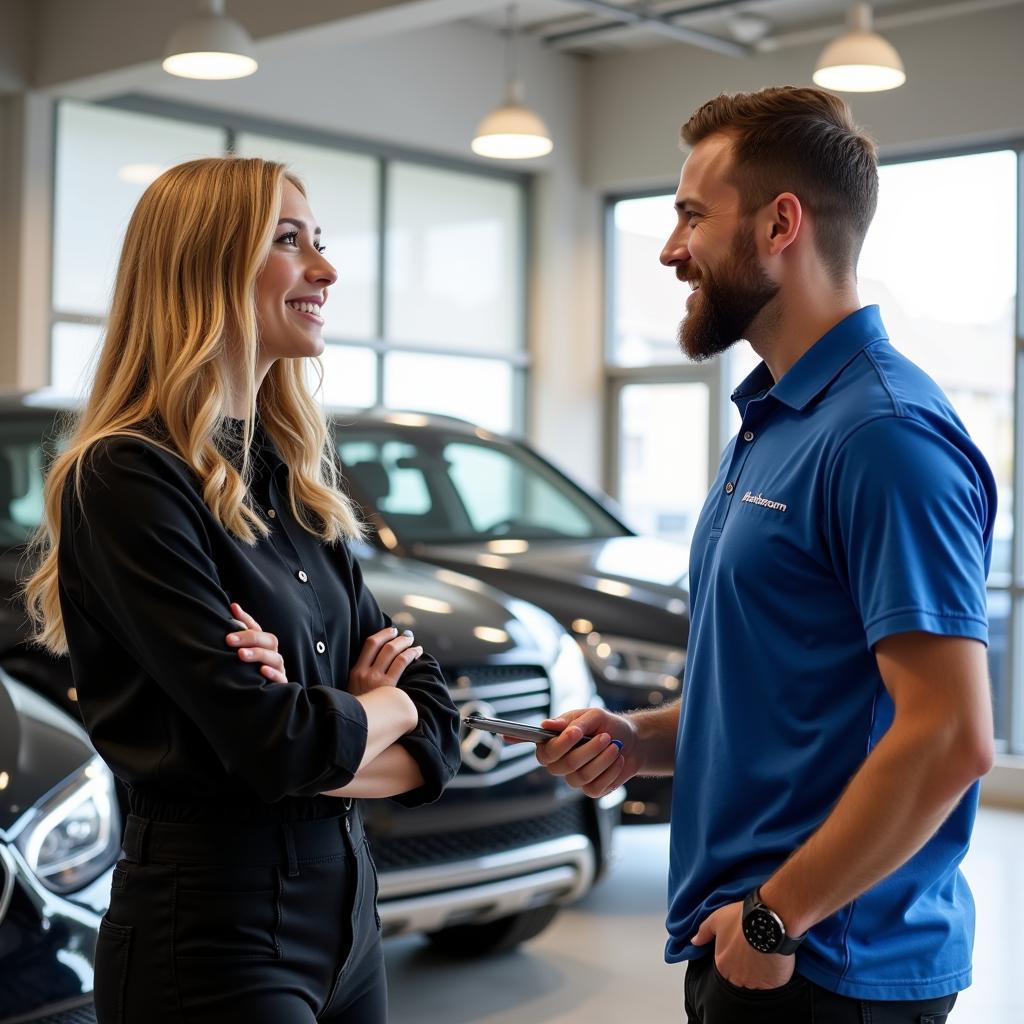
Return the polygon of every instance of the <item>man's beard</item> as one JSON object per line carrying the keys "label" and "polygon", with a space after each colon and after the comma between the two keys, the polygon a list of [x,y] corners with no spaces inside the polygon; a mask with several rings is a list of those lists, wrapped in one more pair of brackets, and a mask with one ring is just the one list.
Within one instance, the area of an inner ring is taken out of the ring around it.
{"label": "man's beard", "polygon": [[678,341],[682,352],[694,362],[705,361],[725,351],[738,341],[746,337],[748,329],[760,312],[779,293],[779,286],[770,279],[758,262],[753,225],[740,229],[729,258],[714,276],[706,273],[701,276],[698,296],[694,300],[694,308],[679,325]]}

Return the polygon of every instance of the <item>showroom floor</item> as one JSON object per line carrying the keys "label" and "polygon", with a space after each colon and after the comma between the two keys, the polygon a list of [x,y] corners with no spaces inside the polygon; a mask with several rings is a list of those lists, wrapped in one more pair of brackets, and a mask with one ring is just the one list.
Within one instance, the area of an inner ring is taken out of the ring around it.
{"label": "showroom floor", "polygon": [[[415,938],[393,940],[386,944],[392,1001],[391,1024],[623,1024],[641,1017],[646,1021],[680,1022],[683,970],[666,966],[662,959],[664,892],[667,863],[667,825],[619,829],[616,861],[611,876],[585,900],[564,912],[545,933],[517,953],[473,964],[454,964],[431,953],[423,942]],[[1019,925],[1024,913],[1024,814],[982,809],[965,871],[976,895],[978,917],[974,986],[962,994],[950,1024],[1014,1024],[1024,1019],[1024,986],[1021,982]]]}

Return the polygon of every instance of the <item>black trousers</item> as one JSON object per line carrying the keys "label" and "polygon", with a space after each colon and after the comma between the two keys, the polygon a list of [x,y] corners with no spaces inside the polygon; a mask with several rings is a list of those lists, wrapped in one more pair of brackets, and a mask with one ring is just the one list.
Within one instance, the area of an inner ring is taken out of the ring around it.
{"label": "black trousers", "polygon": [[320,821],[251,826],[172,824],[128,816],[123,855],[115,869],[110,907],[100,926],[95,963],[95,1006],[99,1024],[387,1024],[387,997],[379,918],[376,911],[377,881],[357,808],[343,816]]}
{"label": "black trousers", "polygon": [[685,1007],[688,1024],[945,1024],[956,999],[956,994],[922,1001],[894,1001],[864,1000],[837,995],[798,975],[782,988],[762,991],[738,988],[724,979],[716,969],[713,953],[688,962],[684,981]]}

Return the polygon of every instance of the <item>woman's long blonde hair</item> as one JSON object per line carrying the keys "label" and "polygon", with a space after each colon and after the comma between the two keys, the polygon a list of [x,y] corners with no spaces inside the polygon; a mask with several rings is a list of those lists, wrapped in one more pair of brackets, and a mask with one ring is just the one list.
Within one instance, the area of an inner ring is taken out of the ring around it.
{"label": "woman's long blonde hair", "polygon": [[[116,436],[142,437],[184,461],[201,481],[203,498],[220,524],[251,546],[270,531],[246,502],[252,471],[248,454],[255,424],[246,416],[240,472],[217,446],[230,395],[229,365],[247,367],[245,409],[254,409],[289,467],[289,501],[294,516],[307,531],[327,542],[361,536],[362,528],[347,497],[339,490],[340,477],[324,413],[306,385],[303,359],[277,359],[255,394],[259,338],[255,300],[255,283],[270,250],[279,216],[283,183],[287,179],[305,194],[302,184],[279,163],[230,157],[195,160],[170,168],[147,188],[129,221],[117,273],[111,311],[90,395],[84,410],[71,427],[65,450],[56,458],[45,483],[43,519],[29,546],[27,559],[34,570],[21,589],[32,629],[30,642],[60,656],[68,651],[58,595],[58,554],[62,496],[68,476],[74,471],[76,496],[81,499],[83,463],[87,454],[101,438]],[[140,424],[155,414],[163,421],[168,444],[141,430]]]}

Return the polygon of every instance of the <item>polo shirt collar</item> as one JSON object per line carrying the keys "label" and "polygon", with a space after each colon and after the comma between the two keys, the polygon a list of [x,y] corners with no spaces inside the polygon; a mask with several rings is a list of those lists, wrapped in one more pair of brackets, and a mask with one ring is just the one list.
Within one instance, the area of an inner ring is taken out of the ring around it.
{"label": "polo shirt collar", "polygon": [[861,308],[843,319],[812,345],[776,384],[765,362],[758,365],[733,392],[732,399],[742,408],[753,398],[767,394],[797,411],[801,411],[830,384],[853,358],[872,342],[889,339],[876,304]]}

